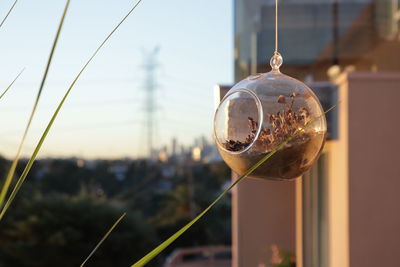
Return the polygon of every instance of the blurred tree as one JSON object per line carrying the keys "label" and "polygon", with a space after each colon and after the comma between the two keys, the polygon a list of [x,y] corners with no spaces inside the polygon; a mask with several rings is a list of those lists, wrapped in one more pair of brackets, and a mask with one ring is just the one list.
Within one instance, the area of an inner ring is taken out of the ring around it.
{"label": "blurred tree", "polygon": [[[177,177],[176,185],[173,190],[167,193],[163,202],[159,204],[158,211],[151,221],[157,228],[160,239],[167,238],[181,227],[190,221],[193,216],[191,213],[191,205],[195,208],[194,215],[196,215],[206,208],[222,191],[224,185],[229,177],[229,169],[223,164],[218,163],[216,164],[193,164],[191,168],[187,168],[181,177]],[[230,221],[231,211],[230,198],[226,197],[217,204],[210,213],[203,218],[200,222],[196,224],[186,233],[175,242],[174,247],[188,247],[202,245],[213,245],[230,244],[231,240],[231,225]],[[193,184],[191,186],[188,179],[191,174],[193,177]],[[194,191],[190,193],[190,185]],[[191,204],[190,201],[195,202]]]}
{"label": "blurred tree", "polygon": [[[47,197],[45,198],[37,198],[20,202],[20,206],[9,213],[0,228],[0,266],[62,266],[79,266],[100,239],[123,212],[122,210],[109,203],[103,201],[85,197]],[[147,225],[139,213],[130,212],[107,239],[86,266],[127,266],[131,263],[145,254],[149,249],[157,244],[154,229]]]}
{"label": "blurred tree", "polygon": [[[36,178],[39,182],[40,189],[44,194],[57,193],[57,194],[61,193],[71,195],[77,194],[80,190],[82,184],[88,184],[88,176],[90,173],[87,169],[81,168],[77,166],[76,162],[72,161],[62,160],[51,160],[47,165],[42,164],[44,170],[42,173],[44,174]],[[39,173],[36,171],[36,177]],[[30,175],[34,177],[33,173]]]}
{"label": "blurred tree", "polygon": [[9,167],[10,164],[9,163],[6,159],[1,156],[0,157],[0,174],[6,173],[6,171]]}
{"label": "blurred tree", "polygon": [[[128,215],[100,248],[86,266],[127,266],[153,248],[159,241],[167,238],[210,204],[223,189],[226,182],[230,180],[230,171],[223,162],[208,164],[197,162],[156,162],[143,160],[127,161],[111,161],[103,160],[80,164],[74,159],[43,159],[35,163],[21,191],[9,212],[0,224],[0,266],[76,266],[80,264],[123,211],[119,207],[126,207]],[[161,266],[164,257],[176,248],[203,245],[213,245],[230,244],[230,199],[226,196],[213,210],[183,236],[160,257],[156,258],[149,266]],[[126,166],[126,174],[118,180],[111,166]],[[0,158],[1,180],[4,176],[10,162]],[[21,173],[26,163],[22,161],[17,171],[17,176]]]}

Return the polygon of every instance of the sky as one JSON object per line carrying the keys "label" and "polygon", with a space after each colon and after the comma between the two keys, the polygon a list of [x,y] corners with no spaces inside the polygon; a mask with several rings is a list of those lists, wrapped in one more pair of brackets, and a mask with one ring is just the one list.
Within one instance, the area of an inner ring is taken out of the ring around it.
{"label": "sky", "polygon": [[[155,73],[157,87],[155,102],[157,106],[155,140],[157,147],[169,144],[174,136],[180,143],[190,145],[196,137],[204,136],[212,140],[212,124],[214,109],[214,84],[231,84],[233,80],[233,13],[231,0],[168,0],[144,0],[100,52],[83,74],[64,105],[39,155],[43,157],[63,157],[104,158],[137,157],[145,154],[146,133],[144,129],[145,110],[145,54],[159,46],[157,57],[158,66]],[[0,30],[0,88],[6,88],[22,68],[27,68],[5,97],[0,100],[0,155],[14,157],[35,98],[66,0],[20,0],[6,22]],[[59,41],[39,106],[23,151],[23,156],[30,156],[59,102],[80,69],[104,38],[136,2],[129,0],[86,0],[82,1],[72,0]],[[5,0],[0,2],[0,17],[5,15],[14,0]]]}

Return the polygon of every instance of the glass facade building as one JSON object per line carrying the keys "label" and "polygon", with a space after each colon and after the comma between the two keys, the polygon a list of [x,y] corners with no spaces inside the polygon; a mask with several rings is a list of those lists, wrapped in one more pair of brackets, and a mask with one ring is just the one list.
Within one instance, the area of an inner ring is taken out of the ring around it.
{"label": "glass facade building", "polygon": [[[329,80],[328,70],[334,65],[338,66],[342,69],[350,67],[357,70],[378,71],[391,71],[400,70],[400,36],[399,31],[400,9],[400,1],[396,0],[280,0],[279,4],[279,50],[285,60],[281,71],[287,74],[302,79]],[[235,0],[234,21],[235,51],[235,76],[236,82],[252,73],[269,71],[269,60],[274,50],[275,11],[274,6],[274,0]]]}

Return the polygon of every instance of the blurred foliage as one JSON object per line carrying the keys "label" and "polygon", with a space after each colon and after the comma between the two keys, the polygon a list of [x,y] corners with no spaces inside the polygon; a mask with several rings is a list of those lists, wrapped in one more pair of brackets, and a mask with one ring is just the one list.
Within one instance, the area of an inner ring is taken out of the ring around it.
{"label": "blurred foliage", "polygon": [[295,255],[294,253],[284,249],[280,248],[276,245],[272,245],[271,247],[272,253],[271,262],[270,260],[271,266],[272,267],[294,267],[296,266],[296,262]]}
{"label": "blurred foliage", "polygon": [[[176,161],[158,162],[143,160],[108,161],[104,160],[85,162],[75,159],[43,159],[35,163],[21,192],[5,218],[0,224],[0,266],[76,266],[81,263],[118,217],[125,211],[129,214],[113,232],[87,264],[87,266],[129,266],[133,259],[138,259],[160,242],[168,237],[203,209],[221,192],[224,185],[230,178],[230,171],[222,162],[212,163],[204,163],[187,161],[185,166]],[[218,244],[230,244],[230,200],[226,197],[204,220],[191,229],[160,257],[148,266],[161,266],[164,257],[170,253],[174,248]],[[0,157],[0,177],[4,177],[10,162]],[[17,171],[16,176],[22,172],[21,166]]]}
{"label": "blurred foliage", "polygon": [[[23,201],[1,225],[0,238],[0,255],[2,266],[78,266],[93,248],[96,243],[123,211],[104,201],[85,197],[50,196]],[[132,258],[139,257],[147,251],[150,246],[154,246],[157,240],[154,229],[145,223],[140,213],[131,212],[118,227],[118,230],[114,232],[98,251],[88,266],[128,266]]]}

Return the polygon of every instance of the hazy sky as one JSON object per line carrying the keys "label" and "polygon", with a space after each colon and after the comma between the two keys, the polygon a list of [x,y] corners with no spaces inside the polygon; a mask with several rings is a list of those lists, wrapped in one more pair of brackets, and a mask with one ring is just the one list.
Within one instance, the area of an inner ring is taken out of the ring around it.
{"label": "hazy sky", "polygon": [[[70,95],[42,149],[41,156],[56,156],[107,157],[136,156],[144,153],[144,88],[143,51],[150,51],[156,46],[161,47],[157,58],[160,65],[156,76],[159,86],[156,101],[159,105],[157,139],[158,145],[167,144],[174,135],[179,141],[188,144],[201,134],[211,138],[211,129],[214,106],[213,85],[231,83],[233,79],[233,13],[231,0],[144,0],[139,7],[111,39],[82,76]],[[25,72],[5,97],[0,100],[0,154],[7,156],[14,155],[30,112],[66,0],[20,0],[9,18],[0,30],[0,55],[0,88],[5,88],[22,68],[26,67]],[[24,155],[30,155],[57,105],[76,74],[98,45],[136,1],[126,0],[72,0],[40,104],[24,149]],[[5,0],[0,2],[0,17],[4,16],[14,0]]]}

